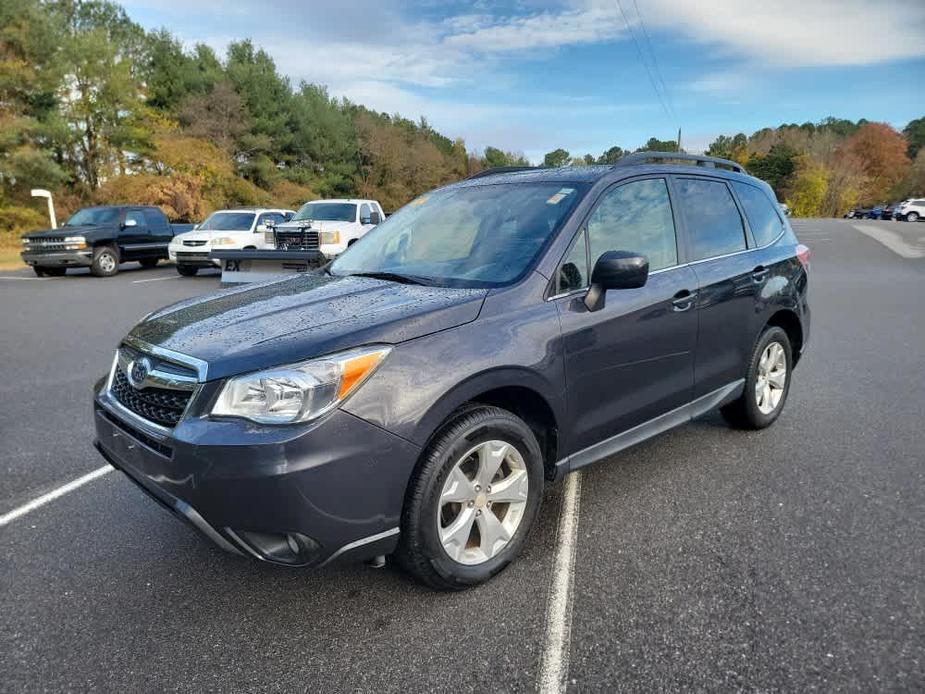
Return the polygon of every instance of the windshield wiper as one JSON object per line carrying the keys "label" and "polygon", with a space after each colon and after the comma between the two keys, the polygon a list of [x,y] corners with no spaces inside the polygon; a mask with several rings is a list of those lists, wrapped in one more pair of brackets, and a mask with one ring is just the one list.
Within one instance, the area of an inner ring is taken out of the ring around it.
{"label": "windshield wiper", "polygon": [[381,271],[383,272],[362,272],[350,273],[350,276],[364,277],[389,281],[405,284],[428,286],[434,284],[427,278],[391,272]]}

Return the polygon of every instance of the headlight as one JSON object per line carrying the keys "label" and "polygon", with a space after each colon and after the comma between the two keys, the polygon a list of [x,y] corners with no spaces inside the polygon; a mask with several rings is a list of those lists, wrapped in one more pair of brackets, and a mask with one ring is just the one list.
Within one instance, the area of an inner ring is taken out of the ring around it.
{"label": "headlight", "polygon": [[87,247],[86,239],[82,236],[68,236],[63,239],[67,249],[83,249]]}
{"label": "headlight", "polygon": [[336,244],[340,243],[340,236],[339,231],[321,231],[319,239],[321,244]]}
{"label": "headlight", "polygon": [[237,241],[233,238],[229,237],[220,237],[213,239],[212,244],[214,246],[232,245],[236,245]]}
{"label": "headlight", "polygon": [[326,413],[336,407],[362,384],[373,373],[390,351],[390,347],[379,345],[352,350],[305,362],[232,378],[226,382],[212,410],[212,415],[238,417],[266,424],[284,424],[309,421]]}
{"label": "headlight", "polygon": [[21,238],[21,242],[23,245],[27,245],[31,244],[31,239],[27,238]]}

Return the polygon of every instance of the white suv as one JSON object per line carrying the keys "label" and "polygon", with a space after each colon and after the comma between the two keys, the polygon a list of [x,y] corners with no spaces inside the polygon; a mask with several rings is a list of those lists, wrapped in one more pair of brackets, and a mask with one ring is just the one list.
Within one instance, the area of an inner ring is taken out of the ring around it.
{"label": "white suv", "polygon": [[914,222],[925,219],[925,199],[910,199],[904,201],[898,205],[895,215],[897,219]]}
{"label": "white suv", "polygon": [[[290,221],[276,226],[275,234],[271,231],[266,234],[268,247],[274,247],[274,237],[280,248],[284,247],[293,248],[290,241],[300,247],[307,246],[319,250],[328,260],[335,257],[377,225],[384,217],[381,207],[377,201],[365,199],[333,199],[311,201],[304,204]],[[312,237],[306,243],[307,236]]]}
{"label": "white suv", "polygon": [[292,218],[296,213],[291,210],[272,208],[242,208],[238,209],[216,211],[191,231],[179,235],[173,238],[168,247],[169,258],[176,263],[178,273],[184,276],[194,276],[200,268],[220,267],[220,261],[208,259],[209,253],[214,250],[265,249],[274,247],[266,243],[265,232],[273,226],[282,224]]}

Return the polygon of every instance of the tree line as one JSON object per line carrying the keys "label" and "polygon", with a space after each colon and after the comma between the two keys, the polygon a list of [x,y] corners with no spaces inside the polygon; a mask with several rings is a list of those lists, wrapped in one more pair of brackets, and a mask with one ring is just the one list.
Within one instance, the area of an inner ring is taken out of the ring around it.
{"label": "tree line", "polygon": [[[43,226],[46,219],[28,192],[35,187],[53,190],[60,215],[90,203],[132,203],[160,205],[173,221],[199,221],[216,208],[249,205],[276,205],[293,208],[314,197],[353,196],[377,198],[391,211],[424,191],[489,167],[530,164],[522,154],[496,147],[470,152],[463,140],[439,133],[423,118],[418,121],[379,112],[329,94],[324,86],[303,82],[295,84],[280,74],[269,55],[246,40],[231,43],[222,57],[202,43],[187,48],[167,30],[147,31],[131,20],[119,5],[103,0],[4,0],[0,5],[0,232],[18,232]],[[818,124],[790,125],[716,139],[709,153],[734,158],[768,181],[801,214],[838,214],[853,203],[922,193],[924,118],[913,122],[901,133],[883,124],[828,119]],[[598,155],[573,156],[562,148],[545,155],[543,165],[613,164],[627,153],[616,145]],[[652,138],[640,149],[676,151],[679,143]]]}

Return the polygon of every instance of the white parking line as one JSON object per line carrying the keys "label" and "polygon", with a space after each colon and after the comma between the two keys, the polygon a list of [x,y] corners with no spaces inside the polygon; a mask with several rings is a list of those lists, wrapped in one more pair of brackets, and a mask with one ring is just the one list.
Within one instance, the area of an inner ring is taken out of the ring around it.
{"label": "white parking line", "polygon": [[13,276],[0,276],[0,279],[7,280],[14,280],[37,281],[46,281],[52,278],[29,277]]}
{"label": "white parking line", "polygon": [[545,642],[542,657],[538,689],[543,694],[564,692],[566,688],[569,662],[572,609],[572,594],[580,503],[581,475],[580,471],[568,475],[565,481],[557,538],[557,546],[546,616]]}
{"label": "white parking line", "polygon": [[133,280],[132,283],[138,283],[153,282],[167,280],[177,279],[181,276],[177,275],[175,276],[168,276],[153,278],[138,280]]}
{"label": "white parking line", "polygon": [[4,526],[26,514],[108,473],[115,469],[109,465],[105,465],[45,494],[40,496],[0,517],[0,527]]}

